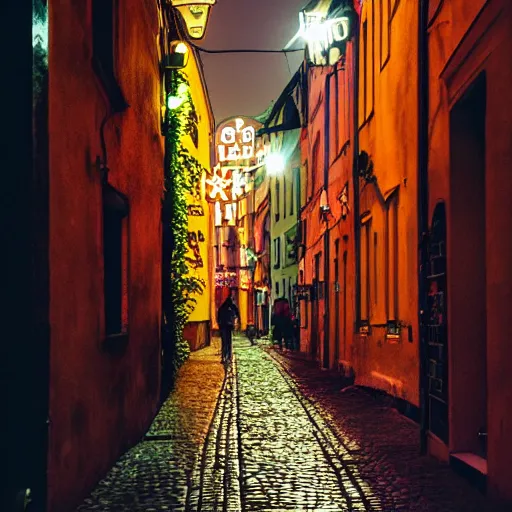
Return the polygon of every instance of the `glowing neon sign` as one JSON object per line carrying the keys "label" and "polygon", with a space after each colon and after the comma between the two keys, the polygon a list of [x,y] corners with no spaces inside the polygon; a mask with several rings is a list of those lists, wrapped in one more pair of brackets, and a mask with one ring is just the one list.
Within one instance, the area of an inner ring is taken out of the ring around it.
{"label": "glowing neon sign", "polygon": [[288,44],[286,48],[291,47],[297,39],[301,38],[306,42],[308,57],[312,64],[318,66],[333,65],[343,56],[345,43],[351,36],[351,24],[350,17],[342,14],[347,14],[347,10],[338,10],[334,13],[329,13],[327,9],[318,7],[317,10],[310,11],[304,10],[299,13],[299,20],[300,26],[299,30],[292,40]]}
{"label": "glowing neon sign", "polygon": [[229,199],[227,193],[232,182],[232,179],[227,177],[229,171],[226,169],[222,169],[218,167],[215,167],[211,178],[206,179],[206,184],[210,186],[208,191],[208,195],[211,200],[218,200],[217,195],[221,201],[228,201]]}
{"label": "glowing neon sign", "polygon": [[217,144],[218,158],[220,162],[235,162],[239,160],[247,160],[255,157],[255,130],[254,126],[245,126],[245,121],[241,118],[237,118],[234,122],[234,126],[228,125],[222,128],[220,134],[220,140],[221,144]]}

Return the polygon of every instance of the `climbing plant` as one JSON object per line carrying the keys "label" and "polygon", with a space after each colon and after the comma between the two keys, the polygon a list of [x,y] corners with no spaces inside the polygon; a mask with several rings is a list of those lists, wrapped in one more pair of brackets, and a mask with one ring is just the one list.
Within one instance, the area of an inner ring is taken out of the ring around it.
{"label": "climbing plant", "polygon": [[167,352],[167,364],[172,380],[176,371],[188,357],[190,351],[189,346],[183,335],[186,323],[196,304],[195,294],[202,294],[206,283],[201,279],[190,275],[185,258],[188,248],[188,229],[187,196],[193,192],[205,169],[201,165],[182,144],[183,138],[188,134],[197,133],[197,119],[186,75],[176,70],[168,77],[166,87],[169,96],[181,96],[182,102],[176,108],[167,108],[166,123],[166,161],[164,177],[164,190],[162,210],[163,230],[163,272],[164,348]]}

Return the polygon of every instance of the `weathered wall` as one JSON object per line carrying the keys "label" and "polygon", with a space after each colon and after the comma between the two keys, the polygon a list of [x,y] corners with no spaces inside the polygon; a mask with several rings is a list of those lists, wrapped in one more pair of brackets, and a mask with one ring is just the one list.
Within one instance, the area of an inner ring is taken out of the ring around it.
{"label": "weathered wall", "polygon": [[[205,197],[205,173],[198,187],[196,197],[189,196],[188,205],[202,205],[204,216],[189,216],[189,234],[197,240],[197,249],[200,255],[200,261],[194,251],[195,244],[193,240],[189,241],[188,264],[190,275],[203,280],[205,284],[204,292],[193,296],[198,301],[189,318],[189,322],[203,322],[208,324],[210,320],[211,285],[212,286],[208,262],[211,246],[210,217],[213,210]],[[189,81],[192,99],[198,118],[198,143],[196,147],[189,134],[185,134],[182,141],[183,146],[187,148],[192,156],[196,158],[205,169],[211,170],[211,155],[213,131],[213,116],[205,84],[200,56],[191,52],[190,59],[183,71]],[[202,344],[200,339],[193,341],[194,345]]]}
{"label": "weathered wall", "polygon": [[[287,264],[286,257],[286,233],[297,224],[297,214],[299,207],[296,200],[297,195],[293,185],[298,186],[294,179],[295,169],[300,169],[300,149],[298,145],[300,134],[299,129],[288,132],[279,132],[271,137],[279,140],[274,143],[276,146],[273,152],[277,152],[286,156],[286,164],[282,173],[272,174],[269,179],[269,185],[272,195],[270,225],[270,236],[273,252],[274,250],[274,240],[280,238],[280,258],[279,267],[275,268],[275,254],[272,258],[271,274],[272,290],[272,300],[282,297],[288,298],[291,307],[293,307],[293,287],[290,295],[289,285],[290,281],[292,287],[297,284],[298,267],[296,263]],[[278,202],[276,198],[276,184],[279,183],[280,197]],[[279,283],[279,293],[276,292],[276,283]],[[282,117],[276,121],[277,125],[282,122]],[[291,213],[290,206],[293,202],[293,213]],[[283,279],[286,285],[283,290]]]}
{"label": "weathered wall", "polygon": [[[369,250],[366,258],[362,244],[362,269],[368,260],[368,313],[362,308],[362,316],[367,316],[370,326],[369,334],[355,335],[353,351],[353,360],[357,383],[374,386],[398,396],[415,405],[419,404],[418,387],[417,256],[418,235],[417,230],[417,143],[418,123],[417,119],[418,33],[418,6],[416,2],[391,2],[390,12],[385,1],[365,0],[361,14],[359,76],[359,150],[367,152],[373,162],[373,170],[377,180],[376,184],[365,184],[361,179],[361,197],[360,212],[369,224]],[[387,215],[392,200],[398,200],[397,223],[397,250],[387,249],[388,232]],[[398,320],[403,326],[398,340],[387,337],[385,325],[388,320]],[[396,279],[387,279],[389,261],[398,257]],[[395,300],[398,318],[393,318],[391,311]],[[391,288],[399,286],[394,300]],[[408,328],[412,328],[412,341],[408,334]]]}
{"label": "weathered wall", "polygon": [[156,40],[159,29],[156,3],[131,0],[120,3],[117,39],[117,76],[130,108],[106,121],[105,134],[111,183],[128,197],[130,205],[128,236],[129,242],[128,343],[123,355],[115,356],[103,352],[104,326],[101,175],[94,162],[100,154],[100,125],[109,112],[109,106],[92,68],[91,1],[84,0],[77,2],[50,2],[50,94],[49,98],[50,140],[50,300],[51,352],[49,474],[49,511],[69,511],[107,470],[120,453],[138,440],[149,424],[156,410],[159,391],[159,339],[161,290],[160,277],[160,200],[162,192],[163,139],[160,134],[160,78]]}
{"label": "weathered wall", "polygon": [[[509,461],[512,456],[512,444],[507,433],[512,429],[512,415],[509,405],[512,399],[512,382],[509,369],[511,328],[506,321],[512,298],[512,275],[511,271],[512,245],[509,236],[503,236],[512,230],[512,210],[510,203],[512,184],[509,173],[512,157],[512,143],[510,131],[512,117],[510,83],[512,76],[512,67],[510,63],[512,14],[510,2],[498,0],[467,2],[460,0],[449,0],[437,11],[438,1],[431,2],[429,40],[430,85],[429,162],[429,210],[431,216],[437,202],[443,201],[447,204],[448,254],[448,326],[450,439],[447,447],[450,452],[474,451],[481,419],[475,416],[475,411],[486,412],[487,437],[488,489],[491,495],[508,502],[512,501],[512,478]],[[449,152],[457,149],[449,139],[460,138],[461,130],[452,124],[450,138],[450,114],[457,102],[471,87],[478,75],[483,72],[485,76],[485,143],[485,183],[480,193],[467,202],[466,209],[457,200],[472,176],[456,178],[458,163]],[[458,335],[465,328],[471,337],[471,329],[478,321],[471,303],[476,292],[471,284],[475,276],[457,274],[463,258],[455,251],[457,243],[464,243],[463,235],[455,230],[456,219],[467,214],[467,235],[474,237],[473,244],[485,247],[485,263],[475,267],[477,272],[484,272],[485,317],[483,323],[485,340],[469,344]],[[456,292],[465,285],[469,295],[465,317],[457,300]],[[485,206],[476,222],[484,221],[485,227],[475,239],[475,223],[470,221],[479,205]],[[470,378],[479,373],[483,361],[484,376]]]}
{"label": "weathered wall", "polygon": [[[326,68],[310,68],[308,75],[308,119],[307,134],[303,140],[301,148],[303,163],[306,170],[305,181],[301,182],[301,187],[307,191],[301,214],[301,221],[307,237],[302,241],[306,247],[303,265],[304,277],[303,284],[311,286],[316,278],[323,280],[324,260],[323,236],[326,224],[321,221],[320,212],[320,196],[324,181],[325,143],[326,134],[325,127],[325,76],[330,71]],[[301,350],[308,353],[315,358],[320,357],[320,348],[323,342],[324,299],[319,299],[317,304],[313,301],[303,302],[303,309],[307,308],[301,315]],[[315,277],[315,256],[320,254],[320,275]],[[318,321],[315,325],[314,316],[318,317]]]}

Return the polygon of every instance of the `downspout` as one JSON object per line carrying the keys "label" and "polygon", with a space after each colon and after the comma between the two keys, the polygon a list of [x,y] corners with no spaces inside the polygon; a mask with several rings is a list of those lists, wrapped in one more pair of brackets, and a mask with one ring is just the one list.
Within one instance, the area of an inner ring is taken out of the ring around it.
{"label": "downspout", "polygon": [[354,24],[353,61],[352,63],[353,73],[353,150],[352,154],[353,160],[353,166],[352,175],[354,202],[353,206],[354,218],[354,241],[355,297],[355,316],[354,329],[355,333],[359,332],[361,311],[360,278],[360,201],[359,178],[358,160],[359,150],[359,126],[358,128],[359,104],[358,84],[359,76],[359,37],[360,19],[357,15],[357,20]]}
{"label": "downspout", "polygon": [[427,297],[428,229],[428,126],[429,104],[429,73],[428,50],[428,0],[420,0],[419,11],[418,42],[418,139],[418,207],[419,257],[418,296],[419,344],[419,389],[420,411],[420,450],[422,455],[427,452],[428,416],[428,361],[426,317]]}
{"label": "downspout", "polygon": [[[324,336],[322,366],[329,369],[330,333],[330,320],[329,303],[330,289],[329,285],[330,275],[330,229],[328,225],[328,217],[325,221],[326,227],[324,235]],[[337,71],[337,66],[333,71],[327,74],[325,88],[325,106],[324,129],[324,189],[327,195],[329,172],[330,134],[330,79]]]}

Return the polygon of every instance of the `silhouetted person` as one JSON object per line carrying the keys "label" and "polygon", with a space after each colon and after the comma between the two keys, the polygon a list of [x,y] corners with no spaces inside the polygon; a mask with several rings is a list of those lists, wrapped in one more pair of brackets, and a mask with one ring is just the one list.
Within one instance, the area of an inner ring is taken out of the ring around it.
{"label": "silhouetted person", "polygon": [[225,363],[231,360],[232,352],[232,333],[235,322],[235,318],[240,318],[239,310],[230,296],[224,302],[220,307],[217,314],[217,321],[221,332],[222,350],[222,362]]}

